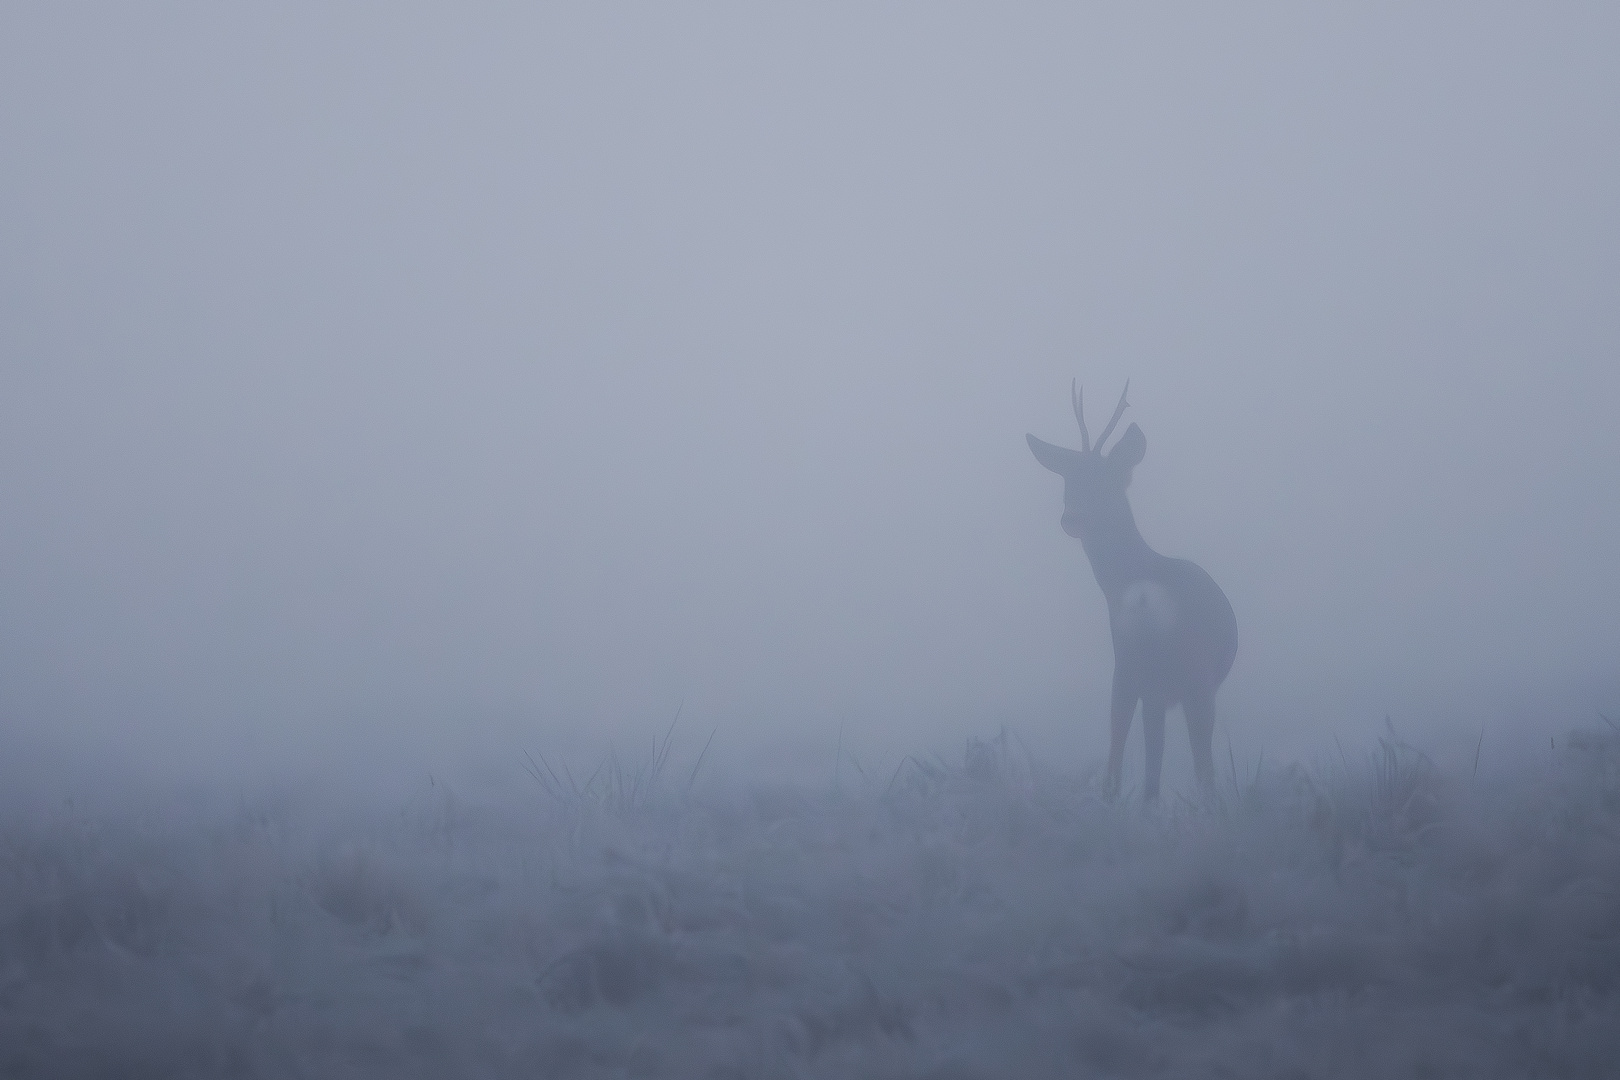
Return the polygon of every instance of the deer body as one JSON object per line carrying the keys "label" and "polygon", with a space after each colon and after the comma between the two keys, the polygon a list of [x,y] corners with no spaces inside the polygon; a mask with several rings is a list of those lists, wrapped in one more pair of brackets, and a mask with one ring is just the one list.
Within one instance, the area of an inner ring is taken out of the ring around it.
{"label": "deer body", "polygon": [[1115,659],[1112,689],[1110,754],[1106,784],[1110,794],[1119,790],[1126,739],[1139,702],[1142,708],[1146,753],[1145,798],[1158,798],[1166,711],[1179,704],[1187,720],[1197,782],[1207,790],[1213,787],[1212,742],[1216,692],[1232,667],[1237,647],[1236,622],[1230,603],[1208,573],[1190,561],[1166,557],[1151,549],[1138,531],[1125,493],[1133,470],[1145,454],[1146,438],[1134,422],[1107,455],[1101,449],[1127,404],[1124,396],[1094,449],[1085,428],[1082,400],[1076,391],[1073,403],[1086,448],[1078,452],[1027,436],[1032,451],[1041,464],[1065,477],[1064,531],[1080,540],[1108,605]]}

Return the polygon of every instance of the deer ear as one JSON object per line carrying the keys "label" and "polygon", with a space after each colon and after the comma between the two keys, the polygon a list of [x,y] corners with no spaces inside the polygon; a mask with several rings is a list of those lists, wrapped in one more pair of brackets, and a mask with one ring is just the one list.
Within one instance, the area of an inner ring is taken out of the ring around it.
{"label": "deer ear", "polygon": [[1030,434],[1026,438],[1035,457],[1046,468],[1061,475],[1067,475],[1080,455],[1077,451],[1047,443]]}
{"label": "deer ear", "polygon": [[1119,468],[1128,472],[1144,459],[1146,448],[1146,439],[1138,425],[1133,422],[1107,456],[1110,462]]}

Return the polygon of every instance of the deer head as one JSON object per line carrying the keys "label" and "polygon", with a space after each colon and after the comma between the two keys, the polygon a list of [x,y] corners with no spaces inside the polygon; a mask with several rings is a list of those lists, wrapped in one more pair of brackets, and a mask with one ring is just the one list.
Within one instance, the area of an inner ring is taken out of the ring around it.
{"label": "deer head", "polygon": [[1065,478],[1064,511],[1061,522],[1064,532],[1081,539],[1102,533],[1117,525],[1134,524],[1126,494],[1134,467],[1141,462],[1145,454],[1146,440],[1140,428],[1133,422],[1114,447],[1105,454],[1102,449],[1128,405],[1129,381],[1103,433],[1093,447],[1084,419],[1083,392],[1075,385],[1071,386],[1072,405],[1082,436],[1082,449],[1078,451],[1050,444],[1031,435],[1026,436],[1032,451],[1040,464]]}

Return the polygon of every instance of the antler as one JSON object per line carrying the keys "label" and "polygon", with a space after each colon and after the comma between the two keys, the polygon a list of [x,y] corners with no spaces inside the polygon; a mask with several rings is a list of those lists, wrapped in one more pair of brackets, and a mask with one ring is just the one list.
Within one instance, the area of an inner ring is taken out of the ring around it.
{"label": "antler", "polygon": [[1101,452],[1103,445],[1111,434],[1128,405],[1127,397],[1129,386],[1129,379],[1127,382],[1112,416],[1096,445],[1099,453]]}
{"label": "antler", "polygon": [[1083,390],[1077,387],[1077,380],[1071,380],[1071,399],[1075,416],[1081,431],[1083,443],[1081,452],[1089,452],[1091,445],[1083,413]]}

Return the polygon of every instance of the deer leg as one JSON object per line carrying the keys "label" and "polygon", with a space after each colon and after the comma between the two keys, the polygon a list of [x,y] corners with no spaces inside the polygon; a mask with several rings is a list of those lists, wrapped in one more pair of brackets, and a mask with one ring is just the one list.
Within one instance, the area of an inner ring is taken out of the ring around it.
{"label": "deer leg", "polygon": [[1121,784],[1121,778],[1126,741],[1136,709],[1138,697],[1116,666],[1112,689],[1111,710],[1111,737],[1109,758],[1104,790],[1106,796],[1112,798],[1118,794]]}
{"label": "deer leg", "polygon": [[1145,776],[1144,799],[1150,802],[1158,800],[1164,745],[1165,720],[1168,705],[1161,699],[1144,698],[1142,704],[1145,750]]}
{"label": "deer leg", "polygon": [[1207,797],[1214,793],[1214,769],[1212,751],[1212,741],[1215,718],[1215,699],[1212,693],[1189,694],[1183,704],[1193,756],[1195,775],[1202,793]]}

